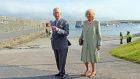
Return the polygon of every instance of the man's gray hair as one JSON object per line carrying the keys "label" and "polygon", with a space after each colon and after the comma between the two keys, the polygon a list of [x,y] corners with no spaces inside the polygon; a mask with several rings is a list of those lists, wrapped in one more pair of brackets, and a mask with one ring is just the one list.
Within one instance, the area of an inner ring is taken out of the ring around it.
{"label": "man's gray hair", "polygon": [[60,8],[57,7],[53,9],[53,14],[57,9],[61,14],[61,12]]}

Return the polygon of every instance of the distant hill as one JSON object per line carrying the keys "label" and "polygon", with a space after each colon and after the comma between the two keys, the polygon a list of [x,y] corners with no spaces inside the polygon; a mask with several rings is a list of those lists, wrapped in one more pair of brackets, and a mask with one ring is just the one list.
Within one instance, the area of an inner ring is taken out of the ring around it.
{"label": "distant hill", "polygon": [[40,24],[41,20],[32,19],[20,18],[14,17],[0,16],[0,29],[1,27],[0,32],[8,32],[17,31],[29,29],[33,28],[37,28]]}

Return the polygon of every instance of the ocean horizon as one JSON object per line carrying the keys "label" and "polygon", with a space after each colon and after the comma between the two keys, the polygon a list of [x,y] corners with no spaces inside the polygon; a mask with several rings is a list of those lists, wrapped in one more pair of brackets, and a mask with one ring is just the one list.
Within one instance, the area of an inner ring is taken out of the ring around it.
{"label": "ocean horizon", "polygon": [[[116,24],[105,26],[101,25],[101,32],[102,36],[109,37],[119,37],[120,33],[121,31],[124,36],[128,33],[126,32],[129,31],[132,33],[130,34],[135,34],[140,33],[140,24],[128,23],[121,23],[117,25]],[[75,27],[75,23],[70,23],[69,26],[70,30],[69,28],[69,37],[79,37],[81,35],[82,29],[83,28],[77,28]]]}

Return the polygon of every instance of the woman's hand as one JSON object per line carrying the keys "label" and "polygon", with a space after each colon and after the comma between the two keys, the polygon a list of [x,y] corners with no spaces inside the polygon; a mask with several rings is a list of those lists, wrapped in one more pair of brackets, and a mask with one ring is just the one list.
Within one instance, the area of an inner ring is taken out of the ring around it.
{"label": "woman's hand", "polygon": [[97,51],[100,50],[101,46],[97,46]]}

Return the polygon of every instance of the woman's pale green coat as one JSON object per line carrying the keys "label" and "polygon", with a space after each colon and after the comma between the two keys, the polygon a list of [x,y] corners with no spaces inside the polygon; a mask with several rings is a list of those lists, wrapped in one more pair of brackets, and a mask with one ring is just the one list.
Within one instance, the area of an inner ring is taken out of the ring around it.
{"label": "woman's pale green coat", "polygon": [[81,59],[83,62],[91,62],[96,63],[97,61],[97,55],[96,54],[97,46],[101,46],[101,35],[100,26],[100,22],[95,20],[90,24],[88,24],[88,21],[84,21],[83,25],[83,29],[80,37],[79,40],[83,39],[84,40],[82,48]]}

